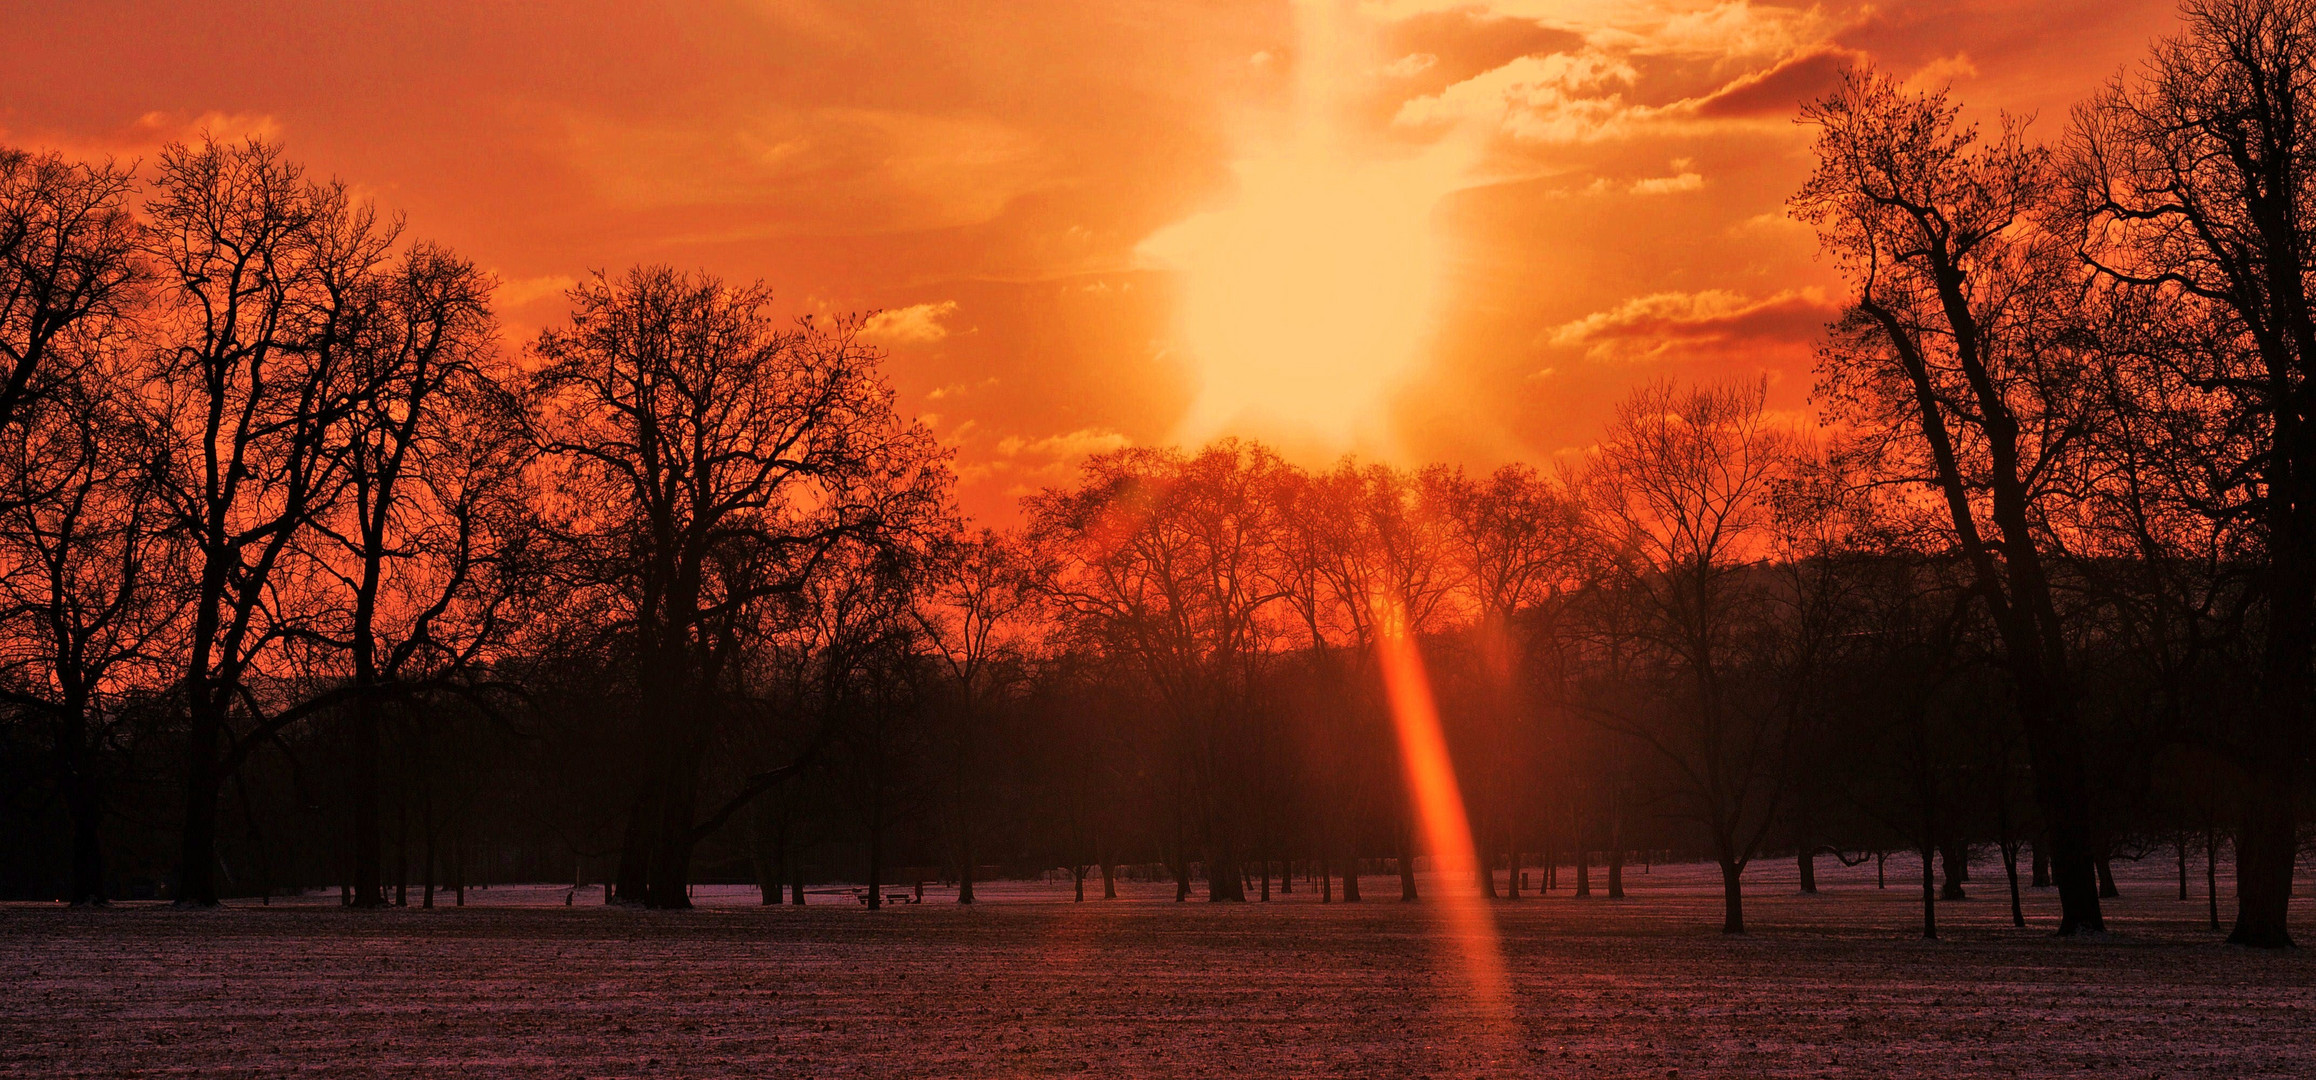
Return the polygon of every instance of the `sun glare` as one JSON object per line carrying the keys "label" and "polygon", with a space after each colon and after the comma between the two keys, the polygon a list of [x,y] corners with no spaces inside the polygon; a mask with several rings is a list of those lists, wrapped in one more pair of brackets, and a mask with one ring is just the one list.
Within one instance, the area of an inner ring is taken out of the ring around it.
{"label": "sun glare", "polygon": [[1441,197],[1453,190],[1462,171],[1446,146],[1414,154],[1366,145],[1349,126],[1344,101],[1372,74],[1376,62],[1358,15],[1335,0],[1300,0],[1295,7],[1299,35],[1292,114],[1276,136],[1253,147],[1235,163],[1237,187],[1229,204],[1182,220],[1147,239],[1142,256],[1182,275],[1178,334],[1199,381],[1199,397],[1184,421],[1182,437],[1199,440],[1229,429],[1343,450],[1387,442],[1383,413],[1389,394],[1415,372],[1430,326],[1441,261],[1430,218]]}
{"label": "sun glare", "polygon": [[1485,865],[1477,848],[1420,649],[1400,605],[1382,596],[1373,602],[1378,663],[1399,748],[1405,784],[1435,868],[1436,909],[1459,954],[1455,958],[1468,990],[1476,1019],[1499,1026],[1510,1019],[1509,978],[1504,965],[1494,915],[1471,884]]}

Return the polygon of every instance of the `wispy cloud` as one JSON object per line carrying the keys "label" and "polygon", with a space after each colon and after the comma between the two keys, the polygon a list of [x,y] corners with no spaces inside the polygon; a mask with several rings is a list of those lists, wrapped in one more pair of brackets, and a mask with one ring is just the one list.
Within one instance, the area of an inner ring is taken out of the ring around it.
{"label": "wispy cloud", "polygon": [[869,318],[861,328],[860,335],[865,339],[890,344],[923,344],[941,340],[950,334],[941,321],[956,312],[958,305],[954,300],[924,303],[877,312]]}
{"label": "wispy cloud", "polygon": [[1559,325],[1548,333],[1547,342],[1554,346],[1580,349],[1591,360],[1632,362],[1654,359],[1673,353],[1727,352],[1764,344],[1788,345],[1813,340],[1839,310],[1821,289],[1807,287],[1755,298],[1733,291],[1663,292],[1632,298],[1610,309]]}

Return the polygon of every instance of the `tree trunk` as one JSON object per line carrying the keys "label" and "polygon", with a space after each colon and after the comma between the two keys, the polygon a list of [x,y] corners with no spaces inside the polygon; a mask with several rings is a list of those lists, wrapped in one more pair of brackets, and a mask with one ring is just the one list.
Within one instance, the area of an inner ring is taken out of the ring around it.
{"label": "tree trunk", "polygon": [[103,852],[101,842],[102,800],[101,783],[88,759],[86,712],[84,705],[68,701],[55,740],[65,803],[72,825],[68,902],[73,907],[107,907]]}
{"label": "tree trunk", "polygon": [[2210,928],[2216,931],[2222,928],[2216,891],[2216,870],[2218,855],[2217,829],[2207,825],[2205,832],[2207,905]]}
{"label": "tree trunk", "polygon": [[975,902],[974,886],[975,856],[970,831],[960,836],[961,860],[957,903],[962,904],[970,904]]}
{"label": "tree trunk", "polygon": [[2012,919],[2014,927],[2023,928],[2027,925],[2023,913],[2023,907],[2017,863],[2018,847],[2017,843],[2008,843],[2001,846],[2003,854],[2010,901]]}
{"label": "tree trunk", "polygon": [[1402,888],[1401,901],[1412,902],[1419,899],[1415,871],[1415,864],[1412,839],[1412,825],[1404,820],[1398,832],[1398,871]]}
{"label": "tree trunk", "polygon": [[666,910],[685,910],[691,908],[689,867],[696,842],[693,832],[696,816],[700,766],[705,754],[705,725],[694,719],[683,743],[669,752],[669,767],[661,778],[660,818],[648,864],[646,903],[651,907]]}
{"label": "tree trunk", "polygon": [[1938,892],[1935,881],[1934,860],[1937,853],[1932,846],[1926,845],[1920,849],[1923,923],[1922,935],[1925,940],[1935,940],[1938,936],[1936,920],[1936,906],[1938,902]]}
{"label": "tree trunk", "polygon": [[383,863],[379,760],[381,756],[380,728],[375,701],[364,695],[352,703],[351,745],[352,773],[350,778],[353,838],[353,907],[374,908],[386,906],[380,874]]}
{"label": "tree trunk", "polygon": [[658,809],[653,793],[657,786],[648,780],[641,784],[631,800],[630,811],[623,830],[622,843],[613,883],[613,904],[644,907],[647,902],[651,846],[650,837],[657,823]]}
{"label": "tree trunk", "polygon": [[1958,901],[1967,899],[1963,883],[1967,880],[1968,846],[1957,839],[1950,839],[1938,846],[1937,854],[1944,871],[1944,881],[1940,899],[1950,901]]}
{"label": "tree trunk", "polygon": [[1480,888],[1483,898],[1495,899],[1500,896],[1496,888],[1492,852],[1484,829],[1474,830],[1475,882]]}
{"label": "tree trunk", "polygon": [[436,829],[430,792],[422,795],[422,908],[433,909],[436,889]]}
{"label": "tree trunk", "polygon": [[1246,900],[1242,866],[1229,834],[1223,832],[1218,821],[1210,816],[1207,829],[1207,845],[1204,862],[1210,902],[1242,902]]}
{"label": "tree trunk", "polygon": [[195,687],[194,701],[189,711],[188,760],[185,789],[185,804],[174,903],[177,907],[205,908],[219,906],[216,878],[216,825],[222,781],[217,754],[223,731],[223,720],[204,687]]}
{"label": "tree trunk", "polygon": [[1727,935],[1741,935],[1746,933],[1743,915],[1741,883],[1742,865],[1731,860],[1723,859],[1720,864],[1724,888],[1724,924],[1721,932]]}
{"label": "tree trunk", "polygon": [[1590,855],[1588,845],[1590,837],[1582,813],[1583,804],[1581,798],[1572,798],[1570,818],[1574,843],[1576,881],[1574,895],[1581,898],[1591,896],[1589,873]]}
{"label": "tree trunk", "polygon": [[2297,830],[2293,768],[2289,761],[2277,761],[2249,770],[2242,791],[2241,821],[2235,840],[2237,911],[2235,924],[2227,939],[2229,943],[2264,948],[2289,948],[2294,944],[2286,924],[2297,852]]}
{"label": "tree trunk", "polygon": [[880,909],[882,904],[881,887],[882,826],[881,811],[873,812],[868,838],[866,883],[867,887],[867,907],[872,911]]}
{"label": "tree trunk", "polygon": [[[751,819],[757,831],[751,846],[762,906],[778,906],[785,901],[786,863],[786,811],[776,803],[768,802],[753,814]],[[768,844],[762,835],[767,817],[774,818]]]}
{"label": "tree trunk", "polygon": [[[2105,926],[2099,901],[2101,892],[2087,829],[2078,827],[2063,830],[2054,826],[2052,832],[2051,879],[2060,894],[2062,914],[2058,934],[2065,935],[2081,932],[2104,932]],[[2082,785],[2076,785],[2076,792],[2080,796]]]}
{"label": "tree trunk", "polygon": [[1816,847],[1810,827],[1810,815],[1806,809],[1804,800],[1797,798],[1793,813],[1794,839],[1800,892],[1805,895],[1818,892],[1814,866]]}
{"label": "tree trunk", "polygon": [[398,784],[397,830],[395,839],[396,871],[394,907],[407,907],[409,876],[409,812],[406,786]]}
{"label": "tree trunk", "polygon": [[2112,873],[2111,858],[2104,853],[2094,858],[2097,887],[2097,895],[2101,898],[2113,898],[2119,896]]}
{"label": "tree trunk", "polygon": [[1623,840],[1621,826],[1621,785],[1612,791],[1610,803],[1609,869],[1609,886],[1608,895],[1610,899],[1621,899],[1625,897],[1622,880],[1625,853],[1622,844]]}
{"label": "tree trunk", "polygon": [[1503,832],[1507,865],[1507,897],[1512,900],[1522,899],[1523,886],[1522,877],[1523,863],[1516,816],[1507,817]]}

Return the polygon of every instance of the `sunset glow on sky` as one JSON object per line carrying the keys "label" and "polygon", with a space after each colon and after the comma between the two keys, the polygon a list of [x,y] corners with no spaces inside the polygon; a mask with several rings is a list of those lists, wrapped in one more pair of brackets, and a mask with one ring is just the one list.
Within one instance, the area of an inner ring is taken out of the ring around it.
{"label": "sunset glow on sky", "polygon": [[1774,408],[1806,408],[1811,351],[1835,282],[1782,202],[1806,174],[1807,140],[1793,109],[1859,58],[1921,83],[1950,83],[1975,114],[2035,112],[2040,137],[2056,137],[2067,109],[2172,25],[2169,0],[1782,5],[1724,0],[1277,1],[1119,0],[737,0],[664,6],[601,2],[474,5],[437,0],[406,4],[14,5],[0,44],[0,143],[137,159],[200,130],[275,135],[317,175],[339,177],[499,275],[501,317],[518,343],[562,314],[561,290],[592,269],[661,261],[769,283],[798,312],[870,311],[902,403],[957,449],[965,507],[1003,521],[1021,494],[1067,480],[1086,452],[1233,432],[1266,437],[1308,462],[1351,450],[1401,461],[1548,461],[1593,439],[1606,403],[1650,376],[1770,375]]}

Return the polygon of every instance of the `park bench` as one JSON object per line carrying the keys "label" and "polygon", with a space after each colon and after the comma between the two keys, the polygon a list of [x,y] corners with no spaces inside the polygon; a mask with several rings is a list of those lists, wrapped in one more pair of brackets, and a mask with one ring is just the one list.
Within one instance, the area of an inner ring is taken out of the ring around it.
{"label": "park bench", "polygon": [[[892,904],[921,902],[921,900],[912,896],[909,890],[903,889],[896,891],[887,891],[884,896],[885,903]],[[854,888],[850,890],[856,900],[866,906],[870,903],[871,896],[870,891],[864,888]]]}

